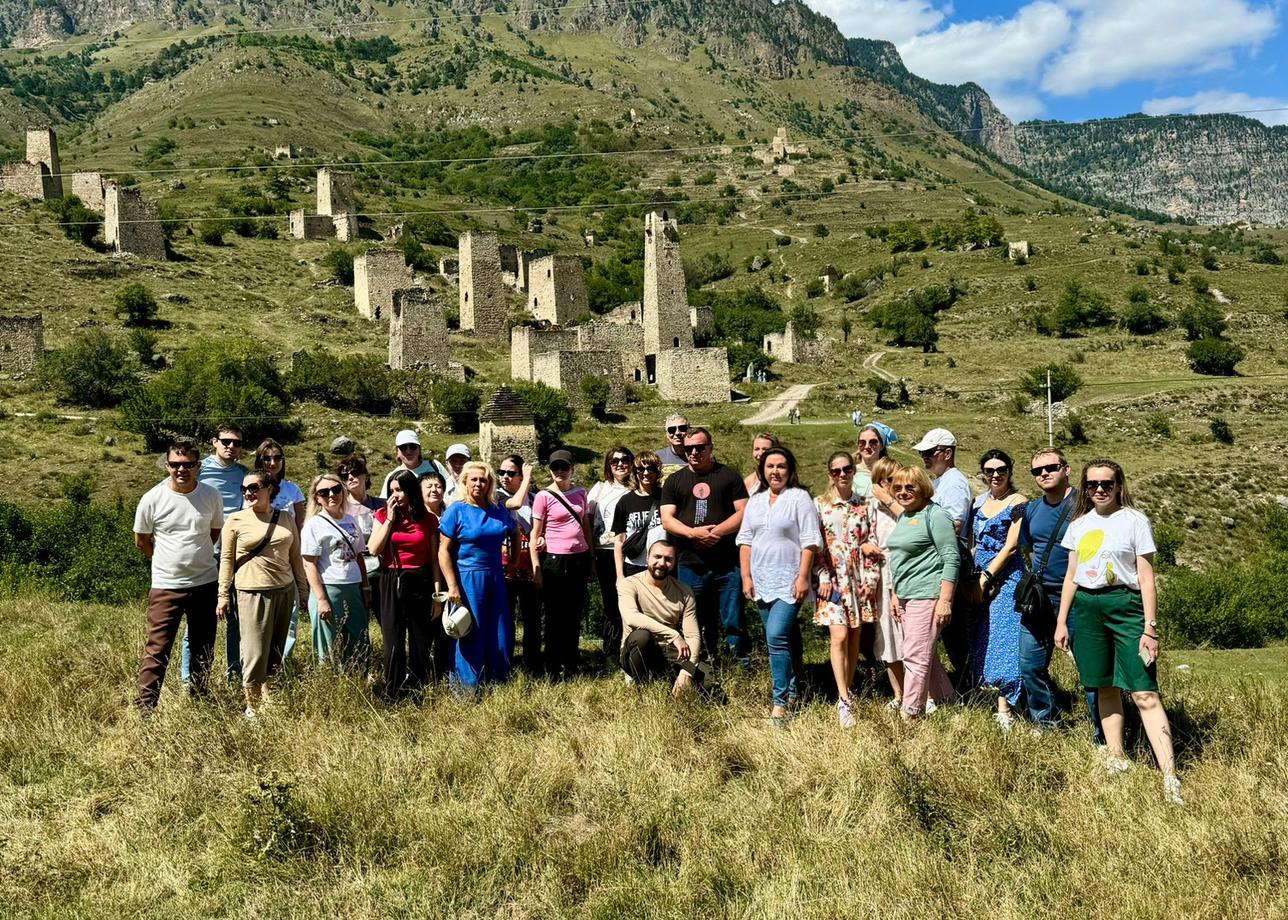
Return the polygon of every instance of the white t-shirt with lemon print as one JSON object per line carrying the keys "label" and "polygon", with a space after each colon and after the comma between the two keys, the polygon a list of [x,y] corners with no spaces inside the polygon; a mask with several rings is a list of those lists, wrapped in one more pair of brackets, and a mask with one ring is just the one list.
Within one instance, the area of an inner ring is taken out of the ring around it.
{"label": "white t-shirt with lemon print", "polygon": [[1124,587],[1139,591],[1139,580],[1136,565],[1137,557],[1154,553],[1156,549],[1149,520],[1146,515],[1132,508],[1120,508],[1109,515],[1102,515],[1095,511],[1082,515],[1070,524],[1060,545],[1076,557],[1075,584],[1083,588]]}

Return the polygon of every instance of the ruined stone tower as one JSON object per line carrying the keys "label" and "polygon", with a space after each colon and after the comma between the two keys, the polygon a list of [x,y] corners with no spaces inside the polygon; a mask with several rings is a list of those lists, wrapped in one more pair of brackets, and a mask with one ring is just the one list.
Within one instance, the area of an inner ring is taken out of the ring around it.
{"label": "ruined stone tower", "polygon": [[48,170],[49,176],[48,188],[50,197],[63,197],[63,184],[56,135],[52,127],[26,130],[26,158],[28,162],[42,165]]}
{"label": "ruined stone tower", "polygon": [[396,290],[391,296],[389,343],[389,367],[395,370],[419,368],[447,371],[450,353],[445,311],[446,304],[442,294],[419,288]]}
{"label": "ruined stone tower", "polygon": [[645,218],[645,258],[642,306],[646,361],[649,381],[655,379],[656,355],[668,349],[692,349],[693,335],[676,223],[667,210],[651,211]]}
{"label": "ruined stone tower", "polygon": [[588,298],[581,261],[577,256],[551,255],[532,262],[529,273],[527,297],[529,310],[535,319],[549,322],[555,325],[564,325],[589,313]]}
{"label": "ruined stone tower", "polygon": [[459,310],[461,330],[474,331],[478,337],[493,340],[504,340],[507,330],[507,311],[504,284],[502,280],[498,238],[496,233],[468,231],[459,238]]}
{"label": "ruined stone tower", "polygon": [[0,374],[21,375],[34,372],[43,352],[43,316],[38,314],[34,316],[10,316],[0,317]]}
{"label": "ruined stone tower", "polygon": [[164,260],[166,256],[165,243],[157,210],[154,204],[143,199],[138,188],[123,188],[115,182],[108,181],[104,189],[104,241],[114,246],[116,254],[131,254],[147,258]]}
{"label": "ruined stone tower", "polygon": [[392,304],[395,291],[414,287],[413,274],[401,250],[383,247],[373,247],[354,259],[354,294],[356,310],[364,317],[370,320],[378,320],[387,315]]}
{"label": "ruined stone tower", "polygon": [[495,469],[507,455],[516,453],[532,462],[536,460],[538,446],[534,414],[523,399],[508,386],[501,385],[479,411],[479,458]]}
{"label": "ruined stone tower", "polygon": [[337,172],[325,167],[318,170],[317,177],[317,214],[330,217],[334,226],[335,238],[340,241],[347,242],[357,239],[357,228],[356,211],[353,193],[353,177],[351,173]]}

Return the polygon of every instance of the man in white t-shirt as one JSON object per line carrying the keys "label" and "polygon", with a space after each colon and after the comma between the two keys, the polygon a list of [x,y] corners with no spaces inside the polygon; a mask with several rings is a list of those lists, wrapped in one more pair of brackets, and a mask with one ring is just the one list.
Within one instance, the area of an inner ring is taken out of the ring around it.
{"label": "man in white t-shirt", "polygon": [[170,655],[181,621],[186,618],[191,654],[190,688],[194,693],[204,691],[212,661],[215,637],[218,567],[213,548],[223,526],[223,498],[214,487],[198,481],[199,452],[193,442],[179,439],[166,452],[167,480],[150,489],[139,502],[134,522],[135,544],[151,561],[151,589],[149,593],[145,649],[139,673],[136,705],[147,714],[157,705]]}

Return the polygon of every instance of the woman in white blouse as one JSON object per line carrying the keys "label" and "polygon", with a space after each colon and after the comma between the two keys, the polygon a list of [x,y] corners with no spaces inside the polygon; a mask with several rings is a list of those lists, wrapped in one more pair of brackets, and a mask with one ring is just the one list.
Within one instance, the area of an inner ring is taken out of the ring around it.
{"label": "woman in white blouse", "polygon": [[1071,650],[1069,623],[1071,612],[1075,625],[1072,649],[1083,685],[1098,690],[1098,707],[1106,741],[1104,768],[1113,775],[1131,768],[1124,754],[1122,692],[1131,693],[1163,776],[1165,797],[1173,804],[1181,804],[1180,783],[1174,772],[1174,755],[1168,718],[1162,706],[1157,679],[1159,636],[1156,618],[1157,597],[1152,560],[1156,549],[1148,518],[1132,506],[1121,467],[1110,459],[1091,460],[1083,469],[1075,513],[1060,545],[1070,552],[1054,639],[1061,650]]}
{"label": "woman in white blouse", "polygon": [[592,486],[588,495],[595,569],[601,592],[603,617],[601,636],[605,656],[611,661],[619,657],[622,640],[622,627],[617,596],[617,576],[615,555],[616,537],[613,531],[613,524],[618,502],[638,486],[634,470],[634,456],[631,450],[623,445],[618,445],[606,452],[601,479]]}
{"label": "woman in white blouse", "polygon": [[772,447],[761,456],[758,470],[761,489],[749,499],[736,541],[740,549],[741,578],[744,596],[755,602],[765,628],[773,686],[771,721],[780,728],[785,724],[788,705],[798,697],[797,676],[802,668],[802,641],[798,615],[801,604],[811,596],[810,576],[814,557],[822,542],[818,513],[810,494],[799,484],[796,460],[786,447]]}

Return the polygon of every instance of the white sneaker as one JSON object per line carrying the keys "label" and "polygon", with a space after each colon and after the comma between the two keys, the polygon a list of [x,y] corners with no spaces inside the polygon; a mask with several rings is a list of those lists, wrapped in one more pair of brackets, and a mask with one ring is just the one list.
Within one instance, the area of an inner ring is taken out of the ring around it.
{"label": "white sneaker", "polygon": [[627,685],[633,685],[635,682],[633,677],[629,673],[623,672],[624,682]]}
{"label": "white sneaker", "polygon": [[939,706],[932,700],[928,698],[923,709],[925,715],[931,715],[938,711]]}
{"label": "white sneaker", "polygon": [[1165,801],[1169,804],[1177,806],[1183,805],[1184,801],[1181,795],[1181,784],[1178,777],[1174,774],[1166,774],[1163,779],[1163,786]]}
{"label": "white sneaker", "polygon": [[889,700],[884,708],[891,712],[898,712],[902,707],[902,700],[897,698]]}
{"label": "white sneaker", "polygon": [[848,697],[838,700],[837,707],[838,715],[840,724],[843,729],[849,729],[855,727],[856,721],[853,712],[852,705]]}
{"label": "white sneaker", "polygon": [[995,720],[1000,730],[1004,733],[1009,733],[1012,729],[1014,725],[1014,720],[1009,712],[999,711],[995,713]]}
{"label": "white sneaker", "polygon": [[1108,775],[1113,776],[1127,772],[1131,767],[1131,762],[1124,757],[1112,756],[1114,755],[1102,754],[1101,762],[1103,768]]}
{"label": "white sneaker", "polygon": [[257,712],[252,708],[247,707],[244,712],[244,719],[249,722],[253,723],[257,721]]}

